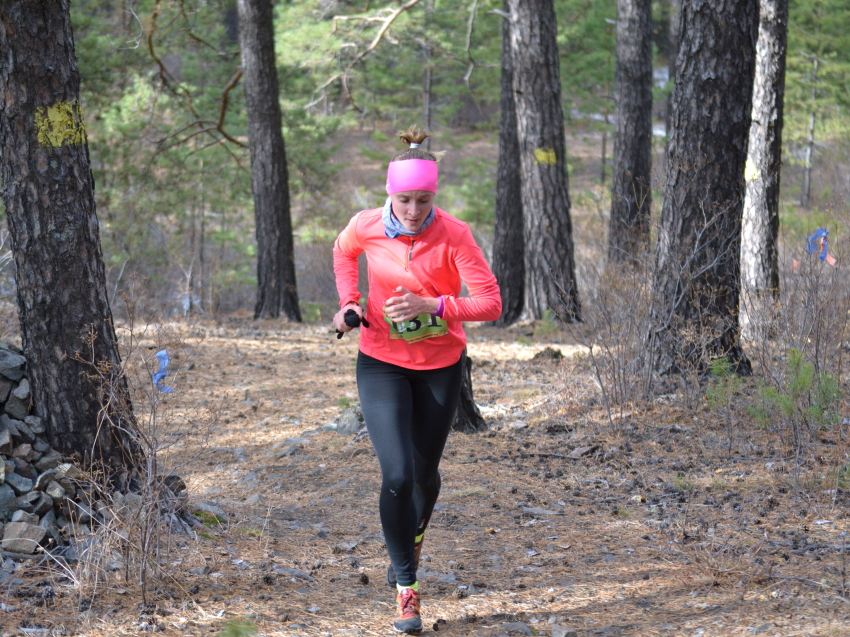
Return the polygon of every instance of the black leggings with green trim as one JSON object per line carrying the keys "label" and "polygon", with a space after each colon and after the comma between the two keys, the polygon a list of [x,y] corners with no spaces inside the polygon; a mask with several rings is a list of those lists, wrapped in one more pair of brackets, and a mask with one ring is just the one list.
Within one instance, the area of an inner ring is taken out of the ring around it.
{"label": "black leggings with green trim", "polygon": [[459,401],[463,364],[463,358],[452,366],[431,370],[414,370],[380,361],[360,352],[357,361],[357,382],[365,422],[381,468],[382,482],[379,502],[380,518],[390,558],[398,584],[411,586],[416,580],[413,558],[414,538],[426,529],[440,490],[439,463]]}

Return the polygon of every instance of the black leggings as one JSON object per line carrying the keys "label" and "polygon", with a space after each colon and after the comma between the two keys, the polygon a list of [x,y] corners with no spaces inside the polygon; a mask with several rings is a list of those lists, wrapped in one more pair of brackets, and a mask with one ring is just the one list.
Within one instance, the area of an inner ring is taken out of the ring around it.
{"label": "black leggings", "polygon": [[380,361],[360,352],[357,361],[357,382],[365,422],[381,468],[382,480],[379,504],[380,517],[389,554],[398,584],[411,586],[416,580],[413,558],[414,538],[425,530],[440,491],[439,461],[459,402],[463,358],[450,367],[431,370],[413,370]]}

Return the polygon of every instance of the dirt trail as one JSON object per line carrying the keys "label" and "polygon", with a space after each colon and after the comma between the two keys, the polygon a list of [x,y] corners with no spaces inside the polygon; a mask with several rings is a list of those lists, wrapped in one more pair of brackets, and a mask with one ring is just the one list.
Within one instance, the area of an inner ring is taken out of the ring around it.
{"label": "dirt trail", "polygon": [[[845,496],[797,489],[787,462],[766,456],[768,443],[749,433],[736,446],[750,451],[725,460],[726,434],[713,428],[709,411],[687,411],[663,404],[624,416],[611,427],[581,349],[562,334],[541,341],[528,326],[504,331],[471,326],[469,351],[473,358],[475,395],[493,429],[482,435],[451,435],[442,465],[443,491],[426,542],[422,567],[423,619],[429,632],[486,637],[509,634],[575,635],[848,635],[850,603],[841,590],[846,554],[833,548],[846,542]],[[142,607],[135,585],[116,578],[79,611],[79,596],[68,581],[58,581],[54,605],[32,609],[9,593],[5,603],[18,608],[0,617],[6,635],[21,626],[66,627],[67,634],[129,635],[154,626],[169,635],[215,635],[236,618],[249,617],[265,636],[389,635],[395,595],[385,584],[386,558],[377,514],[378,466],[367,437],[339,434],[322,426],[337,421],[342,407],[356,400],[354,373],[356,338],[335,339],[325,327],[234,321],[221,325],[172,325],[169,345],[181,370],[167,378],[177,389],[164,403],[162,440],[174,440],[162,457],[186,481],[193,499],[221,506],[229,515],[228,525],[206,528],[196,539],[172,538],[167,556],[169,578],[159,586],[155,609]],[[561,362],[531,360],[548,344],[567,355]],[[28,586],[45,573],[24,574]]]}

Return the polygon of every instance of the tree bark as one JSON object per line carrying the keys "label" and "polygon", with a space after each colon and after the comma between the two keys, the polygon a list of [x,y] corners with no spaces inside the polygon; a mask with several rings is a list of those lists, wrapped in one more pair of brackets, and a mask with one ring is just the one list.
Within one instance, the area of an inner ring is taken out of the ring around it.
{"label": "tree bark", "polygon": [[521,197],[524,216],[525,256],[525,310],[532,318],[541,319],[547,309],[553,311],[558,318],[566,321],[581,320],[581,310],[575,275],[565,139],[562,109],[556,22],[552,0],[508,0],[511,28],[512,82],[516,107],[521,175]]}
{"label": "tree bark", "polygon": [[617,31],[616,102],[611,214],[610,218],[608,260],[615,263],[636,262],[649,246],[651,187],[652,109],[652,15],[650,0],[618,0]]}
{"label": "tree bark", "polygon": [[[669,15],[668,36],[669,40],[668,59],[668,75],[669,81],[673,82],[675,88],[676,70],[676,62],[679,52],[681,8],[681,0],[669,0]],[[671,92],[667,98],[667,102],[665,110],[665,132],[668,138],[671,134],[672,101],[673,93]]]}
{"label": "tree bark", "polygon": [[769,296],[779,298],[779,268],[778,264],[779,198],[786,52],[787,46],[788,0],[761,0],[753,93],[752,122],[750,126],[746,170],[746,188],[743,215],[741,257],[743,282],[746,290],[758,297]]}
{"label": "tree bark", "polygon": [[24,352],[28,360],[36,413],[45,420],[48,443],[66,456],[76,455],[85,467],[101,467],[112,481],[136,472],[144,458],[136,434],[136,423],[121,363],[107,292],[86,135],[79,98],[80,79],[76,61],[68,1],[4,0],[0,4],[0,176],[16,268],[17,297]]}
{"label": "tree bark", "polygon": [[725,4],[701,0],[685,0],[682,4],[682,27],[676,84],[673,97],[672,130],[667,156],[667,181],[662,208],[654,277],[651,343],[660,371],[673,371],[687,367],[704,369],[712,357],[725,356],[740,373],[749,373],[750,365],[740,346],[739,309],[740,283],[740,242],[746,148],[749,133],[758,21],[758,0],[728,0]]}
{"label": "tree bark", "polygon": [[[493,255],[493,271],[499,283],[503,309],[502,315],[494,324],[498,326],[508,326],[520,318],[524,310],[525,274],[524,226],[521,193],[521,181],[519,161],[519,146],[513,86],[510,41],[511,22],[505,18],[502,22],[502,41],[500,99],[499,150]],[[504,0],[504,9],[508,12],[507,0]]]}
{"label": "tree bark", "polygon": [[282,310],[291,321],[301,322],[301,318],[296,281],[287,165],[283,135],[278,83],[274,49],[274,38],[271,0],[238,0],[239,34],[245,88],[258,252],[258,292],[254,318],[277,318]]}
{"label": "tree bark", "polygon": [[472,376],[471,374],[473,362],[464,351],[463,357],[464,361],[464,365],[462,378],[460,400],[454,420],[451,427],[452,430],[464,433],[474,433],[486,430],[487,425],[480,412],[474,400],[472,385]]}

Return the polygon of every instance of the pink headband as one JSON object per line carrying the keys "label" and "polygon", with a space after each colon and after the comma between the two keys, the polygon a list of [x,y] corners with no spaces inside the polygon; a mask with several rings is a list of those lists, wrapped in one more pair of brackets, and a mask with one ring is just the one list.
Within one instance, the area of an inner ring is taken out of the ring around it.
{"label": "pink headband", "polygon": [[405,160],[389,162],[386,187],[388,195],[400,192],[415,191],[437,192],[438,180],[438,167],[435,161],[416,159],[409,159]]}

